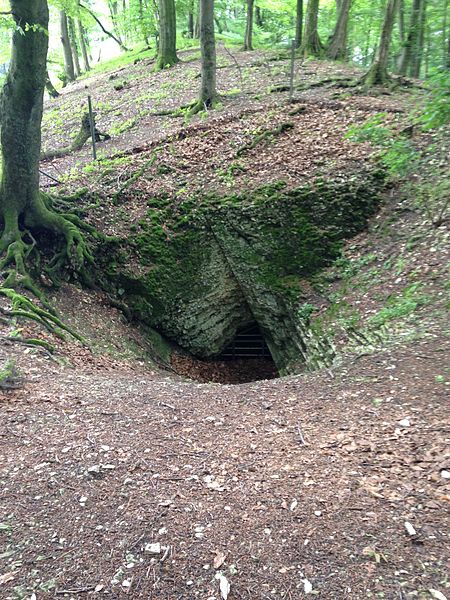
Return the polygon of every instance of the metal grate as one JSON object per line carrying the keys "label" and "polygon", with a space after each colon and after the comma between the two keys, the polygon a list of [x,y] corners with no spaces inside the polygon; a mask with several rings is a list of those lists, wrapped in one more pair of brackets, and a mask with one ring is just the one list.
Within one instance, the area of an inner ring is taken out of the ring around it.
{"label": "metal grate", "polygon": [[224,360],[228,360],[254,358],[265,358],[272,359],[271,353],[257,324],[255,323],[243,329],[238,331],[232,341],[217,358]]}

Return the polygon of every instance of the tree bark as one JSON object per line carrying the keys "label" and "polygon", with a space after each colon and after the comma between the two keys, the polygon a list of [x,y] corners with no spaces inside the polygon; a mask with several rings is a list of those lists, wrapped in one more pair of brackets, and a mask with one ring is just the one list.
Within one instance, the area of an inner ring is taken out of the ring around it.
{"label": "tree bark", "polygon": [[450,33],[449,31],[447,46],[447,52],[446,56],[445,65],[447,69],[450,69]]}
{"label": "tree bark", "polygon": [[55,98],[59,97],[60,95],[59,93],[54,86],[47,71],[46,74],[46,80],[45,87],[50,97]]}
{"label": "tree bark", "polygon": [[75,69],[69,35],[68,26],[67,16],[64,11],[60,11],[60,25],[61,41],[63,49],[64,60],[64,64],[66,79],[69,83],[75,80]]}
{"label": "tree bark", "polygon": [[327,57],[332,60],[347,60],[347,48],[348,28],[349,16],[352,4],[352,0],[341,0],[336,24],[330,43],[327,50]]}
{"label": "tree bark", "polygon": [[308,56],[319,57],[323,54],[323,46],[320,40],[318,32],[318,22],[319,0],[308,0],[304,36],[301,47],[301,52],[306,59]]}
{"label": "tree bark", "polygon": [[413,53],[413,49],[416,44],[419,33],[419,22],[423,0],[413,0],[411,16],[408,32],[403,48],[400,60],[399,69],[399,73],[402,75],[406,75],[410,66]]}
{"label": "tree bark", "polygon": [[196,111],[212,106],[216,98],[216,51],[214,25],[214,0],[200,0],[200,36],[202,64],[201,69],[201,84],[199,100]]}
{"label": "tree bark", "polygon": [[158,55],[156,61],[155,69],[160,70],[172,66],[178,62],[178,58],[176,52],[176,13],[174,0],[159,0],[159,8],[160,30]]}
{"label": "tree bark", "polygon": [[253,31],[254,9],[254,0],[247,0],[247,10],[246,27],[244,41],[244,45],[243,50],[253,50]]}
{"label": "tree bark", "polygon": [[258,6],[256,6],[255,9],[255,22],[258,27],[263,27],[263,16],[261,8]]}
{"label": "tree bark", "polygon": [[395,21],[395,17],[397,10],[397,4],[398,0],[388,0],[386,7],[379,43],[371,66],[369,70],[364,76],[361,81],[367,87],[375,85],[383,85],[387,83],[390,78],[387,70],[392,33]]}
{"label": "tree bark", "polygon": [[82,54],[85,72],[90,71],[89,55],[86,42],[86,32],[82,23],[80,19],[78,19],[78,27],[80,43]]}
{"label": "tree bark", "polygon": [[411,55],[410,76],[419,79],[424,48],[426,19],[426,9],[427,7],[426,0],[422,0],[420,8],[418,23],[417,32],[412,49]]}
{"label": "tree bark", "polygon": [[295,35],[295,48],[298,49],[302,46],[303,31],[303,21],[304,7],[303,0],[297,0],[296,5],[296,12]]}
{"label": "tree bark", "polygon": [[[47,0],[10,0],[12,14],[17,27],[13,32],[11,61],[2,95],[2,113],[1,146],[3,165],[0,187],[0,215],[3,228],[0,244],[0,269],[4,278],[3,287],[12,287],[19,284],[42,297],[27,271],[26,260],[34,246],[30,241],[29,229],[39,230],[45,228],[64,236],[66,240],[66,251],[57,257],[57,264],[62,256],[74,262],[80,260],[80,267],[88,253],[83,239],[76,225],[67,218],[52,211],[39,191],[39,162],[41,143],[41,127],[44,89],[47,77],[48,23],[49,18]],[[23,28],[25,23],[36,27]]]}
{"label": "tree bark", "polygon": [[78,51],[78,43],[76,33],[75,26],[73,18],[69,17],[67,18],[68,24],[68,28],[70,44],[72,54],[73,58],[75,77],[77,78],[81,75],[81,70]]}
{"label": "tree bark", "polygon": [[192,39],[194,38],[194,18],[193,7],[191,4],[190,10],[189,8],[187,23],[188,37]]}

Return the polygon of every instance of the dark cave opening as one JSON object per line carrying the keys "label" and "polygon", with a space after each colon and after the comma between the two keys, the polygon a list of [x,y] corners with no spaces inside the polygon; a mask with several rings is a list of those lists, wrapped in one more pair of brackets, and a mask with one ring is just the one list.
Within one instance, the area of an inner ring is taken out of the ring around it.
{"label": "dark cave opening", "polygon": [[273,361],[269,348],[257,323],[255,322],[245,327],[240,329],[236,333],[234,338],[215,360],[227,361],[250,359],[267,359]]}
{"label": "dark cave opening", "polygon": [[213,358],[204,360],[178,355],[172,358],[172,364],[179,373],[200,382],[210,382],[226,384],[238,384],[267,379],[273,379],[279,376],[278,371],[262,332],[255,321],[245,327],[238,330],[232,340],[221,353]]}

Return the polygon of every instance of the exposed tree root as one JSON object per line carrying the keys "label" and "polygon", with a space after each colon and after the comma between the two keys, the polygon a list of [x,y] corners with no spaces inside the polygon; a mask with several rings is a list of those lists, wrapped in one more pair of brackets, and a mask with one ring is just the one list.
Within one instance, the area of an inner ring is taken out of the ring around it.
{"label": "exposed tree root", "polygon": [[64,339],[62,332],[64,331],[70,334],[76,339],[82,342],[84,341],[82,337],[64,323],[56,316],[49,311],[38,307],[33,301],[11,288],[0,287],[0,296],[4,296],[10,300],[12,305],[12,310],[1,309],[2,313],[10,317],[20,317],[30,319],[45,327],[50,332],[54,334],[59,338]]}
{"label": "exposed tree root", "polygon": [[[390,89],[394,89],[400,86],[409,87],[422,87],[409,80],[402,77],[394,77],[387,75],[381,79],[375,77],[373,71],[369,71],[360,78],[350,77],[333,77],[325,78],[315,82],[306,85],[302,84],[298,84],[294,86],[295,91],[306,91],[312,89],[324,87],[329,89],[336,88],[352,89],[358,91],[363,91],[378,85],[382,85]],[[277,93],[289,91],[291,87],[287,84],[280,84],[270,88],[270,93]]]}
{"label": "exposed tree root", "polygon": [[157,148],[152,155],[150,159],[145,162],[130,178],[125,181],[122,185],[115,193],[113,197],[113,202],[116,204],[118,201],[121,194],[127,189],[145,173],[155,162],[157,158],[159,148]]}
{"label": "exposed tree root", "polygon": [[214,102],[211,100],[203,101],[205,100],[198,100],[192,104],[190,108],[187,112],[187,116],[188,118],[193,116],[201,112],[214,108]]}
{"label": "exposed tree root", "polygon": [[[85,113],[82,118],[81,126],[80,130],[70,145],[62,148],[45,152],[41,154],[41,160],[48,160],[61,157],[76,151],[80,150],[91,136],[90,120],[89,113]],[[97,142],[105,141],[111,138],[108,134],[100,132],[96,127],[95,129],[95,137]]]}
{"label": "exposed tree root", "polygon": [[[52,209],[52,201],[50,197],[40,194],[25,215],[24,225],[29,228],[19,227],[19,215],[13,210],[4,215],[4,229],[0,241],[0,273],[3,279],[0,288],[0,295],[9,299],[12,305],[12,310],[0,309],[3,314],[9,317],[21,317],[31,319],[43,326],[49,331],[62,338],[63,330],[82,342],[82,337],[60,320],[33,279],[30,268],[40,271],[48,277],[55,286],[61,284],[61,271],[68,265],[72,271],[82,278],[83,282],[90,282],[89,275],[86,266],[93,262],[93,257],[81,230],[86,230],[95,236],[94,228],[83,222],[77,215],[69,213],[59,214]],[[50,262],[43,268],[40,264],[40,255],[37,249],[37,243],[30,230],[45,229],[64,238],[62,249],[56,253]],[[17,289],[27,290],[38,299],[44,308],[40,308],[31,300],[17,291]]]}
{"label": "exposed tree root", "polygon": [[53,353],[55,349],[53,345],[48,342],[47,341],[35,338],[24,338],[20,336],[0,336],[0,340],[6,343],[12,344],[15,343],[27,346],[28,347],[41,348],[45,350],[50,353]]}
{"label": "exposed tree root", "polygon": [[179,107],[175,109],[168,109],[159,111],[155,111],[150,114],[153,116],[165,116],[177,118],[185,117],[188,110],[189,111],[197,104],[197,100],[188,104]]}
{"label": "exposed tree root", "polygon": [[285,132],[293,128],[294,126],[292,122],[285,122],[273,129],[264,130],[257,134],[250,143],[242,146],[236,151],[236,157],[239,157],[247,151],[252,149],[264,140],[272,138]]}

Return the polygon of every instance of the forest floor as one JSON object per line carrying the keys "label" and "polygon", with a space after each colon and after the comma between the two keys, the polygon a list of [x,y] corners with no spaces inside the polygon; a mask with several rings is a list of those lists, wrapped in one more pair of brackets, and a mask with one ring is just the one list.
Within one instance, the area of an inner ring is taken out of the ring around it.
{"label": "forest floor", "polygon": [[[0,599],[81,598],[142,598],[158,600],[295,600],[308,596],[332,600],[369,598],[439,600],[449,597],[447,577],[449,484],[448,345],[444,290],[449,237],[444,227],[433,229],[409,198],[397,197],[393,188],[367,232],[348,242],[344,272],[330,284],[334,292],[345,287],[342,298],[366,316],[372,316],[419,278],[423,296],[408,326],[382,347],[345,355],[328,370],[238,385],[194,382],[149,362],[145,334],[127,321],[102,293],[66,285],[51,298],[66,321],[89,340],[90,346],[58,340],[28,321],[19,322],[16,333],[48,340],[59,349],[53,354],[6,340],[0,345],[0,362],[14,358],[18,371],[16,385],[0,394]],[[349,96],[345,90],[317,88],[296,93],[297,104],[288,105],[286,93],[271,94],[267,88],[286,80],[288,61],[270,61],[271,53],[220,53],[219,82],[226,94],[220,111],[191,122],[150,113],[182,105],[196,97],[199,55],[193,51],[182,56],[188,61],[164,73],[151,73],[148,61],[78,82],[46,109],[44,138],[47,149],[67,144],[66,136],[77,129],[87,91],[93,95],[101,128],[113,137],[102,145],[103,165],[92,164],[88,146],[76,154],[42,163],[43,170],[64,181],[56,190],[72,191],[85,186],[101,196],[99,205],[87,211],[90,222],[110,234],[139,216],[143,197],[162,190],[182,197],[206,189],[233,192],[282,179],[293,184],[332,172],[336,174],[364,165],[372,150],[365,144],[355,145],[341,138],[348,126],[382,110],[394,124],[414,102],[414,95],[380,91],[379,95]],[[203,381],[219,380],[227,365],[194,362],[182,372]],[[307,63],[298,66],[298,79],[313,82],[331,74],[328,63]],[[113,204],[112,195],[152,158],[157,147],[157,157],[128,188],[126,210]],[[256,135],[289,121],[293,128],[237,155]],[[357,74],[357,70],[335,65],[335,75]],[[288,114],[299,104],[306,108],[296,115]]]}

